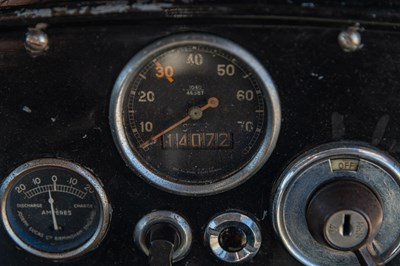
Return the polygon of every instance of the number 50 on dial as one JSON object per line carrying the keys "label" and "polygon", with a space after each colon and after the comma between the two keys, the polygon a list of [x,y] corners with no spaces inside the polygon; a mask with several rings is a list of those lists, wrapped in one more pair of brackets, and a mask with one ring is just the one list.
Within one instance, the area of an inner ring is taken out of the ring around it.
{"label": "number 50 on dial", "polygon": [[110,123],[115,142],[122,156],[134,172],[152,184],[164,190],[178,194],[196,196],[220,193],[239,185],[252,176],[263,166],[274,149],[280,129],[280,106],[277,91],[268,73],[257,59],[240,46],[224,38],[206,34],[177,34],[160,40],[145,48],[131,59],[121,73],[115,84],[110,104]]}

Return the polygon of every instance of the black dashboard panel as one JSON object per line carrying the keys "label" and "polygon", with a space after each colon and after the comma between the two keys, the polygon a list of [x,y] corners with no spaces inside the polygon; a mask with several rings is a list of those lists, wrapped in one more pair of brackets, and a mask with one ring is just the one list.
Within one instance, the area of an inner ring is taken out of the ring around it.
{"label": "black dashboard panel", "polygon": [[[149,4],[130,4],[121,12],[123,4],[116,2],[113,8],[78,5],[41,7],[35,11],[35,7],[3,7],[0,21],[0,175],[2,180],[19,165],[38,158],[60,158],[72,161],[91,170],[103,183],[113,209],[111,224],[104,240],[96,250],[81,257],[58,264],[63,265],[147,265],[147,257],[136,248],[133,242],[133,231],[136,223],[144,215],[154,210],[173,210],[188,219],[193,231],[193,243],[189,255],[175,265],[221,265],[203,242],[203,229],[211,217],[227,210],[237,209],[255,216],[262,226],[263,242],[259,254],[248,264],[257,265],[300,265],[284,248],[275,235],[271,221],[272,188],[285,168],[298,154],[320,144],[338,140],[359,141],[372,144],[399,160],[400,104],[400,36],[398,32],[398,19],[390,9],[380,8],[376,10],[324,6],[319,8],[308,4],[267,6],[260,3],[240,9],[239,5]],[[278,90],[282,111],[281,131],[276,148],[268,161],[258,173],[248,181],[235,189],[217,195],[202,197],[187,197],[174,195],[154,188],[132,172],[121,157],[113,141],[109,123],[109,103],[112,89],[121,70],[136,53],[152,42],[175,33],[208,33],[223,37],[237,43],[256,57],[269,72]],[[2,227],[0,231],[0,265],[54,265],[54,262],[36,257],[18,248]],[[49,48],[45,55],[32,58],[23,45],[28,27],[33,27],[39,22],[48,23],[45,31],[49,37]],[[357,26],[362,37],[363,48],[354,52],[344,52],[338,44],[338,33],[359,22]],[[399,265],[400,258],[396,257],[387,265]]]}

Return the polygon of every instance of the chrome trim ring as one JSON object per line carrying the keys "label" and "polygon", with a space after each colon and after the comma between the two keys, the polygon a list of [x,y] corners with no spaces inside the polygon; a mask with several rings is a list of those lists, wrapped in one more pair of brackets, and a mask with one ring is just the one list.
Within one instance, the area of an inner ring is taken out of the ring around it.
{"label": "chrome trim ring", "polygon": [[[125,67],[119,76],[114,86],[111,97],[110,108],[110,124],[113,137],[117,147],[120,153],[128,165],[132,170],[151,184],[161,189],[172,193],[189,196],[199,196],[215,194],[223,192],[238,186],[247,180],[257,172],[265,163],[274,149],[279,135],[281,119],[280,103],[278,95],[273,82],[269,75],[262,65],[254,56],[238,45],[228,40],[213,35],[193,33],[186,33],[173,35],[162,39],[145,48],[132,58]],[[185,184],[171,181],[152,171],[138,157],[129,145],[128,137],[124,127],[123,114],[124,100],[130,85],[143,66],[151,59],[163,51],[176,47],[191,44],[200,44],[212,46],[225,51],[243,60],[253,72],[258,74],[258,77],[261,82],[260,87],[263,89],[268,118],[266,130],[259,148],[255,155],[247,165],[229,177],[216,182],[203,184]]]}
{"label": "chrome trim ring", "polygon": [[[232,263],[242,263],[251,260],[258,252],[261,246],[262,238],[261,230],[257,222],[243,213],[235,212],[226,212],[215,217],[210,221],[206,227],[204,234],[204,238],[206,243],[210,248],[213,254],[219,259],[225,262]],[[221,245],[219,239],[221,232],[230,227],[236,227],[244,232],[248,241],[241,250],[234,252],[226,251]]]}
{"label": "chrome trim ring", "polygon": [[[2,185],[0,190],[1,204],[1,215],[3,224],[7,232],[17,245],[26,251],[34,255],[48,259],[63,260],[77,257],[93,250],[97,248],[107,233],[111,219],[112,209],[101,183],[93,174],[84,168],[74,163],[62,159],[46,158],[44,159],[39,159],[28,162],[15,169],[5,180]],[[15,233],[10,224],[8,218],[6,208],[7,199],[9,195],[10,191],[14,184],[18,181],[20,176],[39,167],[54,167],[63,168],[75,172],[88,181],[93,187],[98,195],[101,214],[99,223],[97,229],[91,238],[84,244],[75,249],[60,253],[49,253],[35,248],[26,243]]]}
{"label": "chrome trim ring", "polygon": [[[288,250],[297,260],[306,265],[359,265],[357,258],[352,252],[337,251],[316,241],[309,232],[306,217],[306,209],[309,198],[318,187],[327,182],[340,178],[351,178],[351,180],[359,181],[370,187],[381,199],[384,216],[380,230],[375,239],[373,245],[378,255],[385,263],[389,261],[399,252],[400,244],[400,228],[398,224],[400,217],[400,186],[400,164],[388,155],[366,144],[346,142],[337,142],[320,146],[300,156],[285,170],[275,188],[272,210],[274,230]],[[331,171],[330,160],[337,158],[359,159],[358,171],[347,171],[343,172]]]}
{"label": "chrome trim ring", "polygon": [[141,218],[135,227],[134,234],[134,242],[138,248],[148,256],[150,252],[146,240],[149,228],[153,225],[161,223],[167,223],[172,225],[178,231],[180,240],[180,244],[178,248],[174,250],[173,257],[173,263],[181,260],[189,253],[192,241],[192,234],[191,229],[187,221],[183,217],[176,213],[170,211],[163,210],[150,213]]}

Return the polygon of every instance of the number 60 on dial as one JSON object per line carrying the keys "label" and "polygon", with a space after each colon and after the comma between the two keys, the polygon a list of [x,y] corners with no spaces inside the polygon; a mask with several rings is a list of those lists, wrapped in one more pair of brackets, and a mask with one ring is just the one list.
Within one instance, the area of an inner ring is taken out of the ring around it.
{"label": "number 60 on dial", "polygon": [[182,195],[199,196],[219,193],[237,186],[255,174],[265,163],[275,147],[280,127],[280,107],[278,95],[270,76],[258,60],[240,46],[224,38],[206,34],[179,34],[164,38],[145,48],[131,59],[121,73],[114,86],[110,107],[110,123],[115,142],[122,156],[134,172],[152,184],[166,191]]}

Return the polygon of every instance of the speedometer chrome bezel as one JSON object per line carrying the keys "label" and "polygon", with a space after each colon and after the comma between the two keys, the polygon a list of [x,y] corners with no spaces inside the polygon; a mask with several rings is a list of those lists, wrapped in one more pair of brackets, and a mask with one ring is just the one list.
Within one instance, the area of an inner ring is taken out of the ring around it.
{"label": "speedometer chrome bezel", "polygon": [[[165,191],[176,194],[187,196],[199,196],[210,195],[220,193],[236,187],[246,181],[258,171],[265,163],[274,149],[279,135],[281,118],[281,112],[278,94],[274,84],[268,73],[257,59],[243,48],[229,40],[209,34],[197,33],[180,33],[163,38],[146,47],[138,53],[129,61],[120,74],[114,86],[110,103],[110,124],[113,137],[119,151],[129,167],[136,173],[149,183]],[[146,63],[162,52],[181,46],[191,44],[212,46],[218,49],[225,51],[242,60],[257,76],[260,82],[260,86],[263,91],[268,117],[265,133],[262,137],[263,139],[260,146],[254,156],[247,165],[232,175],[224,179],[212,183],[200,184],[184,184],[171,181],[153,172],[139,159],[130,146],[127,134],[124,128],[123,112],[125,97],[129,89],[132,82]]]}
{"label": "speedometer chrome bezel", "polygon": [[[74,258],[89,252],[98,247],[105,236],[108,230],[111,218],[112,209],[107,196],[100,181],[90,172],[81,166],[67,160],[52,158],[44,158],[42,159],[37,159],[23,164],[10,173],[3,183],[0,189],[1,207],[1,216],[4,227],[9,235],[19,247],[32,254],[47,259],[62,260]],[[89,182],[93,187],[98,196],[101,214],[99,223],[95,232],[84,244],[72,250],[56,253],[46,252],[35,248],[22,240],[13,229],[8,219],[6,204],[12,187],[23,176],[31,171],[43,167],[55,167],[65,169],[76,173]]]}

